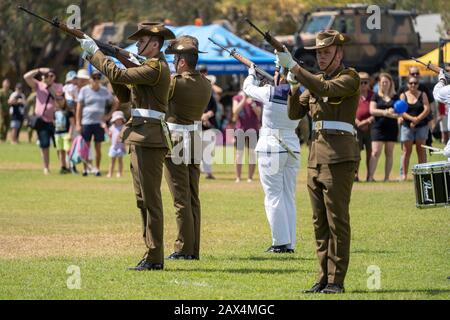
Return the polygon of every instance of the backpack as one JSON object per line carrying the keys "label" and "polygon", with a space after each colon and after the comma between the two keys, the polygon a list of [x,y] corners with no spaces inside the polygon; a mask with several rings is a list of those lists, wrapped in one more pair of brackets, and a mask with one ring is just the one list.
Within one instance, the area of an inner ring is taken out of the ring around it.
{"label": "backpack", "polygon": [[88,162],[89,158],[89,144],[85,141],[81,135],[77,135],[79,136],[75,137],[72,143],[69,153],[69,161],[73,164],[75,165],[81,162],[86,163]]}

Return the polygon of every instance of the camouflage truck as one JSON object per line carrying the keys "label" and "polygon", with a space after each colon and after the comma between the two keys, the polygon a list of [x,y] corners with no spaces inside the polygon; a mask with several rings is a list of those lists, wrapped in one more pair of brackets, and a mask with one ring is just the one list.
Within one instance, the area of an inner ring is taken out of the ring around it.
{"label": "camouflage truck", "polygon": [[122,47],[129,45],[134,43],[135,41],[128,40],[128,35],[129,35],[136,31],[136,24],[128,22],[120,22],[116,23],[110,22],[106,22],[95,26],[92,32],[92,37],[97,40],[108,43],[109,42]]}
{"label": "camouflage truck", "polygon": [[398,74],[398,60],[409,58],[416,55],[420,46],[420,39],[419,34],[415,32],[413,21],[415,16],[413,12],[381,8],[381,29],[369,29],[367,21],[371,14],[367,14],[367,6],[359,5],[348,5],[344,7],[321,8],[305,15],[302,25],[297,33],[291,37],[283,37],[277,38],[290,47],[296,58],[304,61],[308,68],[317,70],[315,52],[305,50],[304,47],[315,45],[316,34],[322,30],[335,29],[347,34],[352,38],[352,42],[345,48],[344,63],[361,71],[372,73],[381,70],[389,72],[394,76]]}

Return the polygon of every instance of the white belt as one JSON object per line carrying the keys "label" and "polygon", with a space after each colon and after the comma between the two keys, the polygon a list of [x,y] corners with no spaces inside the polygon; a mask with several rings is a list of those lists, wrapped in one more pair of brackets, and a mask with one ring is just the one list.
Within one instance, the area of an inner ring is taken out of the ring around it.
{"label": "white belt", "polygon": [[279,129],[265,128],[261,128],[259,132],[261,136],[270,136],[277,135],[282,136],[295,135],[295,129]]}
{"label": "white belt", "polygon": [[[194,132],[200,130],[200,126],[196,123],[191,125],[184,125],[172,123],[167,123],[168,127],[171,132],[179,132],[183,134],[183,161],[186,165],[190,163],[191,153],[191,136],[190,132]],[[173,153],[172,156],[174,156]]]}
{"label": "white belt", "polygon": [[134,108],[136,109],[132,109],[132,116],[135,117],[140,117],[151,118],[160,120],[164,120],[165,118],[165,113],[164,113],[149,109],[144,109]]}
{"label": "white belt", "polygon": [[339,130],[348,132],[355,135],[356,133],[354,126],[348,123],[339,121],[318,121],[312,123],[312,129],[316,131],[325,130]]}
{"label": "white belt", "polygon": [[134,117],[152,118],[153,119],[160,120],[161,124],[164,134],[169,150],[172,150],[172,143],[169,130],[165,121],[165,113],[164,113],[149,109],[145,109],[133,108],[131,114]]}
{"label": "white belt", "polygon": [[199,125],[197,124],[188,125],[184,125],[172,123],[167,123],[170,131],[178,131],[185,132],[185,131],[189,132],[198,131],[199,129]]}

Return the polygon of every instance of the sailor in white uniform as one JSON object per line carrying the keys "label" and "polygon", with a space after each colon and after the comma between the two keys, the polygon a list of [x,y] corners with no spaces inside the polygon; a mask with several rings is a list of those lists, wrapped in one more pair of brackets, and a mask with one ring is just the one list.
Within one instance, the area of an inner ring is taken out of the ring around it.
{"label": "sailor in white uniform", "polygon": [[[285,253],[293,253],[296,245],[296,207],[295,200],[296,180],[300,162],[300,143],[295,131],[300,120],[292,120],[288,119],[287,99],[290,88],[282,75],[280,85],[276,86],[267,85],[260,87],[256,75],[255,68],[249,68],[249,75],[244,82],[243,87],[245,94],[262,103],[263,107],[262,125],[256,150],[258,157],[258,167],[261,181],[265,194],[265,209],[272,235],[272,244],[266,252]],[[275,73],[275,84],[277,79],[279,75]]]}
{"label": "sailor in white uniform", "polygon": [[[449,79],[447,79],[442,69],[439,75],[439,81],[434,88],[433,93],[435,100],[446,105],[447,111],[449,113],[450,103],[450,84],[448,84]],[[437,150],[433,153],[437,153],[444,154],[444,156],[448,158],[448,161],[450,161],[450,139],[447,144],[443,150]],[[450,115],[448,118],[448,124],[450,127]]]}

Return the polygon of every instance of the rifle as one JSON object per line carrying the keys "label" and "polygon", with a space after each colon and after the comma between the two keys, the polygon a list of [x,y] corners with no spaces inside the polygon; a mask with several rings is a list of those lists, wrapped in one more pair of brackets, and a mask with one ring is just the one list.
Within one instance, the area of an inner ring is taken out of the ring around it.
{"label": "rifle", "polygon": [[212,42],[214,44],[227,52],[233,57],[240,62],[250,68],[253,66],[258,74],[263,77],[270,81],[272,84],[274,81],[274,77],[262,69],[257,66],[251,61],[245,57],[237,53],[236,49],[234,48],[230,50],[219,44],[209,37],[208,40]]}
{"label": "rifle", "polygon": [[442,70],[447,80],[450,80],[450,73],[439,67],[431,63],[431,61],[426,64],[417,59],[413,57],[411,57],[411,59],[422,65],[426,66],[427,69],[434,71],[434,72],[439,74],[441,70]]}
{"label": "rifle", "polygon": [[268,43],[275,49],[279,52],[283,52],[284,51],[284,47],[282,43],[277,40],[271,35],[269,31],[265,32],[264,32],[261,30],[247,18],[245,18],[246,22],[248,22],[257,32],[261,34]]}
{"label": "rifle", "polygon": [[[97,40],[94,40],[98,46],[101,51],[106,55],[111,56],[116,58],[127,68],[132,68],[140,66],[129,60],[131,54],[133,56],[142,64],[145,60],[139,56],[114,45],[101,42]],[[47,19],[21,6],[18,6],[18,10],[19,9],[37,18],[46,22],[62,31],[67,34],[76,38],[82,39],[86,34],[80,30],[70,28],[65,24],[61,22],[56,18],[52,20]]]}
{"label": "rifle", "polygon": [[[284,45],[273,37],[270,33],[269,31],[265,32],[264,32],[260,29],[247,18],[245,18],[246,22],[250,24],[257,32],[261,34],[268,43],[278,52],[283,52],[284,50]],[[293,58],[299,65],[303,65],[304,63],[303,61]]]}

